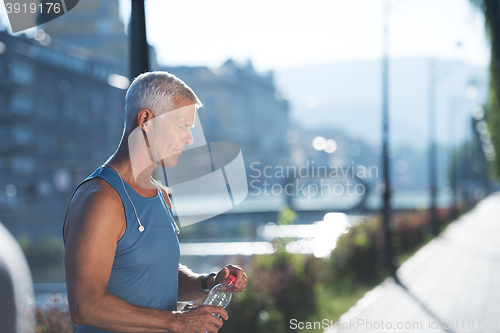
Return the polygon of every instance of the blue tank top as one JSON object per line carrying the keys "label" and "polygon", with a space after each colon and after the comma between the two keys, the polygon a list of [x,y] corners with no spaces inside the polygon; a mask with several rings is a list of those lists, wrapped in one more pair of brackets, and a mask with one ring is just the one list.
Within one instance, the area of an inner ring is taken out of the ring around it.
{"label": "blue tank top", "polygon": [[[173,311],[177,310],[178,278],[178,271],[180,251],[175,224],[170,215],[171,211],[166,202],[162,191],[157,190],[157,195],[151,198],[146,198],[138,194],[131,186],[124,182],[131,200],[134,204],[142,225],[146,228],[142,233],[138,231],[138,223],[132,206],[125,192],[119,176],[115,171],[107,167],[100,167],[79,185],[88,180],[99,177],[103,179],[118,192],[121,198],[125,212],[127,227],[125,233],[118,242],[111,273],[107,288],[107,292],[123,299],[132,304],[142,307],[150,307],[161,310]],[[107,332],[94,327],[78,324],[77,333],[100,333]]]}

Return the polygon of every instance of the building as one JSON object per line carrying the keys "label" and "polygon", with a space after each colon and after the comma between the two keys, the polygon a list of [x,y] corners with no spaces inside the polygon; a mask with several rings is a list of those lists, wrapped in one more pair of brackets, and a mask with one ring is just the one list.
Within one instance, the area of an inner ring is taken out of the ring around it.
{"label": "building", "polygon": [[41,28],[53,38],[65,43],[77,46],[91,51],[101,58],[121,64],[120,74],[125,74],[128,69],[129,51],[129,47],[128,38],[125,33],[124,29],[124,25],[119,16],[119,0],[86,0],[80,1],[69,13],[42,25]]}
{"label": "building", "polygon": [[[16,37],[0,31],[0,169],[0,220],[17,236],[24,234],[33,236],[42,234],[59,235],[63,216],[74,187],[108,157],[116,148],[121,134],[125,91],[128,85],[116,80],[121,65],[95,57],[85,49],[60,42],[54,38],[47,40],[47,34],[39,32],[33,40],[24,36]],[[230,60],[216,70],[205,67],[177,67],[164,69],[179,76],[194,89],[205,105],[199,115],[208,142],[222,141],[233,142],[240,146],[247,166],[256,161],[264,165],[279,165],[289,154],[286,136],[288,123],[288,103],[277,96],[272,75],[262,75],[256,72],[249,63],[245,66]]]}
{"label": "building", "polygon": [[125,88],[122,81],[126,78],[115,75],[120,70],[119,65],[96,58],[83,49],[62,43],[38,33],[33,40],[24,36],[16,37],[0,30],[0,219],[14,235],[40,236],[44,234],[60,235],[64,213],[75,185],[104,161],[117,147],[122,130]]}
{"label": "building", "polygon": [[[176,75],[188,84],[197,94],[205,106],[199,113],[207,141],[228,141],[238,144],[242,151],[247,167],[253,162],[259,162],[263,165],[280,165],[289,161],[289,150],[286,138],[289,114],[289,104],[277,91],[272,73],[262,74],[255,71],[250,62],[242,64],[229,60],[219,68],[197,67],[162,67],[157,64],[154,47],[150,47],[150,69],[165,70]],[[77,6],[67,14],[45,24],[41,27],[52,39],[83,48],[104,59],[111,59],[120,66],[128,65],[128,43],[119,14],[119,0],[102,1],[96,0],[79,1]],[[124,67],[118,73],[128,73]]]}
{"label": "building", "polygon": [[[46,225],[45,231],[52,235],[59,235],[63,216],[72,191],[76,184],[114,152],[121,134],[124,103],[124,91],[128,86],[118,74],[126,75],[128,62],[128,40],[119,17],[117,0],[101,1],[90,0],[81,2],[67,14],[41,26],[34,38],[16,37],[1,32],[0,73],[0,103],[5,106],[1,113],[0,138],[0,166],[4,171],[0,177],[0,218],[16,236],[25,233],[39,233],[41,225]],[[285,163],[290,160],[287,136],[289,105],[276,90],[273,75],[257,73],[250,63],[242,64],[229,60],[219,68],[195,67],[174,67],[160,68],[152,58],[151,68],[165,70],[178,76],[193,88],[205,106],[199,113],[207,142],[233,142],[240,146],[247,168],[253,162],[273,166]],[[20,115],[13,118],[7,117],[12,112]],[[154,57],[154,48],[150,54]]]}
{"label": "building", "polygon": [[196,93],[204,105],[199,111],[199,115],[207,142],[233,142],[240,146],[247,168],[254,162],[259,162],[263,166],[267,165],[274,166],[282,164],[289,158],[289,146],[287,140],[287,129],[289,121],[289,105],[277,91],[272,74],[263,75],[255,71],[250,61],[245,65],[229,60],[219,68],[212,69],[205,67],[165,67],[160,69],[173,73],[187,83]]}

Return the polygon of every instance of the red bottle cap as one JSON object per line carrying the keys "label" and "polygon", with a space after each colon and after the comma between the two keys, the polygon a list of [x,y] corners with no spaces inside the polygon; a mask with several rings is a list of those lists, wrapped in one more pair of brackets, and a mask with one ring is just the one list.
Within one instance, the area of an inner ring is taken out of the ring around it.
{"label": "red bottle cap", "polygon": [[236,277],[234,275],[230,274],[225,280],[226,281],[230,283],[230,284],[234,286],[236,281]]}

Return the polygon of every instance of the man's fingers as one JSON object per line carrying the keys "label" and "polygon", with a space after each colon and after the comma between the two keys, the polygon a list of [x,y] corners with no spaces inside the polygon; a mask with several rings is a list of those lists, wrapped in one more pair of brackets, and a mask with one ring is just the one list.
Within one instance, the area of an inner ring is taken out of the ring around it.
{"label": "man's fingers", "polygon": [[229,269],[230,273],[234,275],[236,278],[235,286],[236,292],[240,292],[244,290],[248,281],[248,279],[243,269],[236,265],[227,265],[226,267]]}
{"label": "man's fingers", "polygon": [[223,326],[223,320],[219,317],[221,317],[227,320],[228,316],[224,308],[219,306],[199,305],[192,305],[189,307],[185,305],[186,311],[179,311],[180,317],[181,327],[180,331],[193,333],[196,332],[210,332],[217,333],[219,329]]}
{"label": "man's fingers", "polygon": [[228,277],[230,273],[230,270],[227,266],[223,268],[216,274],[216,276],[214,280],[214,286],[224,281],[224,279]]}
{"label": "man's fingers", "polygon": [[209,320],[210,324],[214,326],[218,329],[223,326],[223,320],[220,318],[213,315],[209,318]]}
{"label": "man's fingers", "polygon": [[207,331],[205,332],[213,333],[217,333],[220,328],[221,328],[220,326],[218,327],[214,325],[209,325],[209,327],[203,332]]}
{"label": "man's fingers", "polygon": [[234,287],[234,292],[240,292],[245,291],[248,280],[248,278],[245,273],[244,270],[237,265],[228,264],[217,273],[215,280],[215,285],[223,282],[225,278],[229,276],[230,274],[235,275],[236,279]]}
{"label": "man's fingers", "polygon": [[247,285],[246,284],[238,288],[236,288],[235,287],[234,292],[242,292],[246,289]]}
{"label": "man's fingers", "polygon": [[204,310],[211,314],[218,315],[219,315],[225,320],[229,319],[228,318],[228,315],[226,310],[222,307],[220,306],[216,306],[207,305],[203,306]]}

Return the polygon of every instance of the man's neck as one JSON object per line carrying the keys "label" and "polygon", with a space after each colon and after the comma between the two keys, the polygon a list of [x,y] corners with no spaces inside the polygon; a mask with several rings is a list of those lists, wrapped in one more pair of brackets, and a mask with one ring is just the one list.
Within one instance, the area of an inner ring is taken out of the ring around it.
{"label": "man's neck", "polygon": [[119,174],[121,178],[131,186],[139,193],[149,190],[156,189],[154,185],[151,181],[151,176],[153,171],[156,167],[156,164],[152,164],[139,172],[134,172],[131,161],[131,158],[138,158],[140,157],[130,156],[126,143],[125,145],[122,140],[118,149],[108,160],[105,164],[111,165]]}

